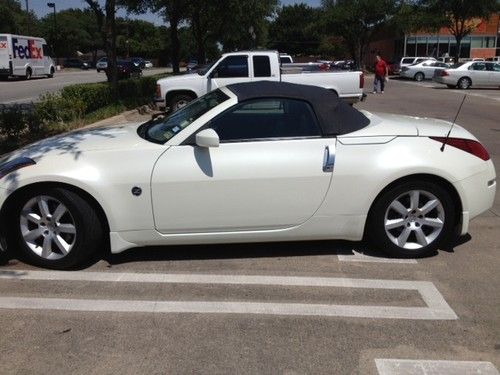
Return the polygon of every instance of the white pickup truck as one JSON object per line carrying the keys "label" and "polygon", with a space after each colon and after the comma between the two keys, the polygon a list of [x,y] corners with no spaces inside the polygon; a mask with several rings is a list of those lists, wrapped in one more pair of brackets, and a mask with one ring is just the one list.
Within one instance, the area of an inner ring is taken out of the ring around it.
{"label": "white pickup truck", "polygon": [[172,112],[185,105],[190,101],[220,87],[236,83],[255,81],[268,80],[310,85],[323,87],[335,92],[339,97],[353,104],[363,99],[364,74],[360,71],[321,71],[317,65],[297,64],[297,69],[292,68],[294,64],[286,64],[286,69],[281,66],[279,53],[275,51],[242,51],[224,54],[216,62],[204,69],[193,73],[167,77],[158,80],[155,100],[160,108],[169,108]]}

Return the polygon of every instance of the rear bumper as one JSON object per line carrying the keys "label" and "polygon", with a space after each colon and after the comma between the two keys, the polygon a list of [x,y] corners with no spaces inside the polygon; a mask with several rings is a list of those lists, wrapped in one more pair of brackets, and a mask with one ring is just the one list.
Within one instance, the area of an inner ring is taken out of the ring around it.
{"label": "rear bumper", "polygon": [[493,207],[497,187],[496,176],[494,166],[491,160],[487,160],[487,167],[484,171],[457,182],[453,184],[461,197],[463,210],[462,215],[462,223],[461,234],[463,235],[467,233],[469,225],[469,221]]}

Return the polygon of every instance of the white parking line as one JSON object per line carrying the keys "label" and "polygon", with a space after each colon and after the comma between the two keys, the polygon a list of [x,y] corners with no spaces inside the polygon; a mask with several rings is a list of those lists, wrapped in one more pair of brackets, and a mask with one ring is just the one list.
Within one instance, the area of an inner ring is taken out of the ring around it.
{"label": "white parking line", "polygon": [[386,258],[373,256],[369,256],[364,254],[353,251],[353,254],[341,254],[337,255],[339,261],[348,262],[355,262],[378,263],[389,263],[410,264],[417,264],[417,261],[414,259],[408,259]]}
{"label": "white parking line", "polygon": [[476,374],[487,375],[500,375],[495,367],[491,362],[459,361],[429,360],[388,359],[375,359],[377,369],[380,375],[462,375]]}
{"label": "white parking line", "polygon": [[141,273],[87,272],[47,271],[6,271],[0,269],[0,279],[15,280],[87,281],[106,282],[185,283],[209,284],[251,285],[363,288],[395,290],[417,290],[428,307],[373,306],[320,304],[272,303],[246,302],[234,301],[229,302],[209,301],[183,301],[97,300],[75,299],[7,297],[0,297],[0,308],[15,309],[21,308],[84,311],[186,312],[197,313],[233,313],[283,315],[305,315],[377,318],[439,320],[453,320],[458,318],[431,281],[417,281],[337,278],[280,276],[242,275],[176,274]]}

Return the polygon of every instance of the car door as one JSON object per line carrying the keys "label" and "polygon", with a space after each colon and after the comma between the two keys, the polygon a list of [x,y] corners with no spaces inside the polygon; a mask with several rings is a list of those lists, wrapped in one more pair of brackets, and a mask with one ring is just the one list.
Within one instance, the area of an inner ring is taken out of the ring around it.
{"label": "car door", "polygon": [[249,60],[248,55],[244,54],[240,55],[233,55],[227,56],[217,64],[217,65],[210,73],[207,82],[207,93],[215,89],[234,83],[248,82],[252,79],[250,77]]}
{"label": "car door", "polygon": [[500,86],[500,63],[495,63],[491,62],[493,63],[488,63],[490,69],[489,72],[489,84],[493,86]]}
{"label": "car door", "polygon": [[487,85],[489,80],[489,73],[487,70],[486,63],[484,62],[474,62],[469,68],[470,73],[472,81],[472,85]]}
{"label": "car door", "polygon": [[313,110],[307,102],[280,98],[268,98],[238,103],[205,125],[219,133],[220,147],[204,148],[194,145],[194,134],[182,145],[170,147],[156,163],[152,176],[152,195],[155,224],[158,231],[165,234],[188,233],[225,232],[281,229],[296,226],[310,219],[322,203],[328,190],[332,173],[325,161],[331,160],[335,150],[336,138],[322,138]]}

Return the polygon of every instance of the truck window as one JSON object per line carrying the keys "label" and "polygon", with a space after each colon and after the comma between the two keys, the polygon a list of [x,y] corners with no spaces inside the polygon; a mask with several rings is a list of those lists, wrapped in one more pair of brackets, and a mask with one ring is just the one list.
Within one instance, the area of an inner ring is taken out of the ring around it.
{"label": "truck window", "polygon": [[268,56],[253,56],[254,76],[255,77],[270,77],[271,75],[271,71],[270,60]]}
{"label": "truck window", "polygon": [[280,57],[280,63],[283,64],[287,64],[292,63],[291,58],[289,57],[282,57],[284,56]]}
{"label": "truck window", "polygon": [[43,50],[43,54],[45,57],[49,57],[53,55],[52,52],[51,48],[48,45],[44,44],[42,46]]}
{"label": "truck window", "polygon": [[248,67],[248,59],[246,55],[236,55],[234,56],[228,56],[218,64],[214,73],[214,78],[228,78],[247,77],[249,76]]}

